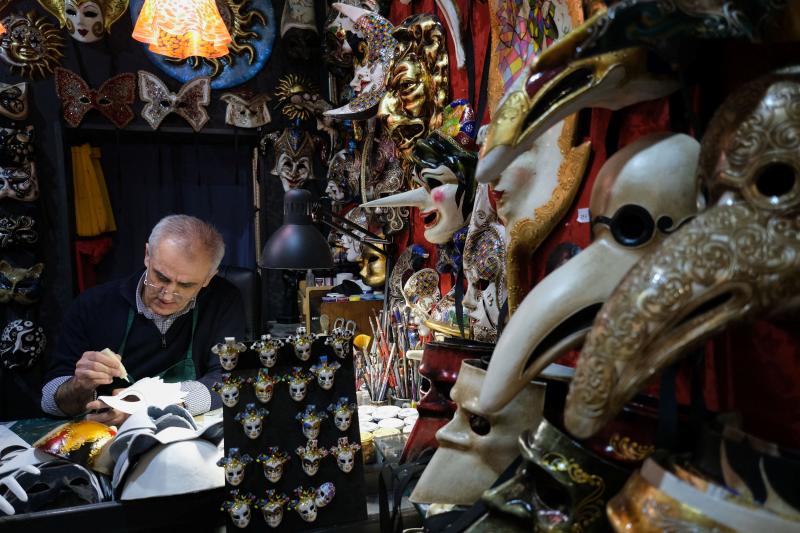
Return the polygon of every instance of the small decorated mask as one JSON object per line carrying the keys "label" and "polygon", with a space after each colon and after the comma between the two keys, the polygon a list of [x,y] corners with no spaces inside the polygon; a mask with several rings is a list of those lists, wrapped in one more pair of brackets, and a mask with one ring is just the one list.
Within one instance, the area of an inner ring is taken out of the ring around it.
{"label": "small decorated mask", "polygon": [[89,43],[99,41],[109,32],[112,25],[121,17],[128,7],[128,0],[38,0],[40,5],[59,20],[61,27],[65,27],[72,38],[80,42]]}
{"label": "small decorated mask", "polygon": [[209,118],[206,108],[210,103],[211,81],[209,77],[197,77],[183,85],[177,93],[172,93],[163,81],[150,72],[144,71],[138,71],[139,97],[145,104],[141,112],[142,116],[155,131],[168,114],[174,113],[185,119],[192,127],[195,132],[200,131]]}
{"label": "small decorated mask", "polygon": [[34,162],[34,127],[30,125],[23,127],[0,127],[0,168],[7,167],[14,167],[14,168],[26,166]]}
{"label": "small decorated mask", "polygon": [[0,337],[0,360],[7,369],[24,369],[33,367],[42,355],[46,346],[46,336],[42,327],[29,320],[17,319],[6,324]]}
{"label": "small decorated mask", "polygon": [[316,520],[318,512],[317,506],[315,502],[316,498],[316,490],[313,488],[305,488],[301,486],[295,489],[294,493],[296,498],[287,505],[290,510],[295,510],[303,521],[308,522],[313,522]]}
{"label": "small decorated mask", "polygon": [[[346,258],[347,262],[358,262],[361,256],[363,247],[361,242],[357,239],[347,234],[342,234],[341,238],[341,242],[346,251]],[[356,207],[347,212],[345,219],[352,223],[364,228],[368,228],[369,223],[366,210]]]}
{"label": "small decorated mask", "polygon": [[55,71],[56,93],[62,104],[64,120],[72,127],[78,127],[82,121],[86,113],[92,109],[97,110],[107,118],[118,128],[123,128],[134,119],[135,115],[130,106],[135,102],[136,94],[136,76],[132,73],[125,73],[119,74],[107,80],[97,89],[93,89],[77,73],[58,67]]}
{"label": "small decorated mask", "polygon": [[264,136],[261,142],[262,151],[266,151],[268,143],[272,142],[275,161],[271,173],[279,178],[285,191],[302,187],[309,179],[313,179],[314,142],[311,136],[303,130],[297,127],[292,126],[285,129],[281,134],[271,133]]}
{"label": "small decorated mask", "polygon": [[257,351],[261,363],[264,367],[269,368],[273,367],[277,361],[278,349],[285,343],[279,339],[274,339],[268,334],[261,336],[261,340],[255,342],[251,345],[251,349]]}
{"label": "small decorated mask", "polygon": [[304,447],[298,447],[295,452],[302,458],[302,470],[309,476],[314,476],[318,472],[321,460],[329,454],[328,450],[317,447],[317,441],[313,439],[308,441],[307,445]]}
{"label": "small decorated mask", "polygon": [[312,366],[310,370],[316,377],[319,387],[325,390],[329,390],[333,388],[334,382],[334,373],[342,366],[336,361],[329,362],[327,356],[320,356],[318,364]]}
{"label": "small decorated mask", "polygon": [[325,340],[325,344],[331,347],[337,357],[343,359],[348,355],[350,344],[354,336],[357,325],[353,320],[346,321],[341,317],[336,319],[330,336]]}
{"label": "small decorated mask", "polygon": [[267,480],[273,483],[277,483],[283,475],[285,463],[290,460],[289,455],[277,447],[268,447],[265,452],[259,455],[256,460],[262,464],[264,474]]}
{"label": "small decorated mask", "polygon": [[307,393],[308,383],[314,379],[313,375],[299,367],[294,367],[292,373],[283,377],[282,380],[289,384],[289,396],[295,401],[302,401],[305,397]]}
{"label": "small decorated mask", "polygon": [[236,527],[241,528],[245,528],[249,525],[252,516],[251,505],[255,501],[255,496],[250,493],[239,493],[238,488],[230,491],[231,499],[223,502],[222,509],[228,512],[231,519]]}
{"label": "small decorated mask", "polygon": [[212,385],[212,390],[220,395],[224,405],[228,407],[233,407],[238,403],[240,396],[240,390],[243,382],[243,378],[229,374],[223,374],[223,382],[217,382]]}
{"label": "small decorated mask", "polygon": [[39,190],[36,166],[33,162],[24,166],[17,168],[6,168],[0,167],[0,199],[4,198],[24,202],[32,202],[39,198]]}
{"label": "small decorated mask", "polygon": [[303,412],[297,414],[295,418],[301,422],[301,427],[303,435],[308,439],[315,439],[319,436],[321,421],[325,419],[329,416],[322,411],[315,411],[316,406],[312,404],[308,404]]}
{"label": "small decorated mask", "polygon": [[64,43],[59,31],[43,17],[38,15],[35,11],[31,11],[24,15],[12,15],[1,20],[6,32],[0,36],[0,59],[10,65],[13,72],[28,78],[43,78],[51,74],[63,56],[62,50]]}
{"label": "small decorated mask", "polygon": [[0,303],[16,302],[21,304],[28,305],[38,302],[41,297],[42,289],[41,278],[44,267],[44,263],[38,263],[29,268],[16,268],[6,261],[0,259]]}
{"label": "small decorated mask", "polygon": [[328,182],[325,191],[326,196],[330,197],[332,201],[340,207],[352,200],[353,190],[354,180],[358,180],[355,157],[354,152],[348,149],[344,149],[334,154],[328,166],[327,178]]}
{"label": "small decorated mask", "polygon": [[226,337],[224,342],[216,344],[212,348],[212,352],[219,356],[222,368],[229,371],[234,370],[238,362],[239,354],[243,352],[247,349],[246,345],[240,342],[236,342],[235,337]]}
{"label": "small decorated mask", "polygon": [[265,521],[267,525],[273,528],[277,528],[282,521],[284,512],[284,507],[289,500],[285,494],[280,493],[273,489],[266,490],[266,497],[258,500],[255,504],[255,507],[261,510]]}
{"label": "small decorated mask", "polygon": [[331,482],[325,482],[318,487],[316,491],[315,503],[318,508],[326,507],[333,499],[336,493],[334,484]]}
{"label": "small decorated mask", "polygon": [[341,431],[345,431],[349,428],[352,421],[352,415],[356,408],[356,404],[350,403],[347,397],[341,397],[336,404],[332,404],[328,406],[327,410],[333,414],[335,426]]}
{"label": "small decorated mask", "polygon": [[259,128],[271,122],[271,117],[267,103],[271,98],[266,94],[259,94],[248,100],[238,94],[232,93],[225,93],[219,99],[227,103],[225,122],[230,125],[243,128]]}
{"label": "small decorated mask", "polygon": [[29,108],[28,103],[28,84],[24,82],[13,84],[8,84],[0,82],[0,117],[4,117],[13,120],[23,120],[27,117]]}
{"label": "small decorated mask", "polygon": [[253,385],[256,398],[263,403],[267,403],[271,400],[273,395],[274,385],[280,381],[280,379],[269,375],[269,370],[265,368],[259,369],[259,371],[255,379],[249,378],[247,382]]}
{"label": "small decorated mask", "polygon": [[0,217],[0,249],[11,247],[16,245],[23,246],[37,244],[39,235],[36,226],[36,219],[30,216],[24,215],[9,215]]}
{"label": "small decorated mask", "polygon": [[353,470],[355,463],[355,454],[361,447],[359,443],[349,443],[347,437],[340,437],[336,446],[330,448],[330,452],[336,459],[338,468],[344,473],[348,473]]}
{"label": "small decorated mask", "polygon": [[237,413],[234,419],[242,424],[245,433],[247,437],[254,440],[260,436],[263,428],[263,420],[270,412],[263,408],[256,408],[255,403],[248,403],[245,407],[244,411]]}
{"label": "small decorated mask", "polygon": [[246,467],[253,459],[249,455],[240,453],[239,448],[230,448],[227,455],[217,462],[217,466],[224,467],[226,482],[233,486],[237,486],[243,481]]}
{"label": "small decorated mask", "polygon": [[307,334],[306,328],[301,326],[297,328],[296,335],[288,337],[288,342],[293,345],[296,356],[302,361],[307,361],[310,357],[312,344],[316,337],[316,334]]}

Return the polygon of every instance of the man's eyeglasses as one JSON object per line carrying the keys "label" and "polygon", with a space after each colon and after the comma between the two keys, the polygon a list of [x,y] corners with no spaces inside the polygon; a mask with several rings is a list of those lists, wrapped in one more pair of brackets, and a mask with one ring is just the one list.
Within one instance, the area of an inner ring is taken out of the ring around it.
{"label": "man's eyeglasses", "polygon": [[148,278],[148,273],[146,270],[143,284],[148,287],[156,291],[161,297],[167,296],[171,298],[175,303],[179,304],[184,302],[187,298],[185,295],[178,292],[167,291],[165,284],[150,281]]}

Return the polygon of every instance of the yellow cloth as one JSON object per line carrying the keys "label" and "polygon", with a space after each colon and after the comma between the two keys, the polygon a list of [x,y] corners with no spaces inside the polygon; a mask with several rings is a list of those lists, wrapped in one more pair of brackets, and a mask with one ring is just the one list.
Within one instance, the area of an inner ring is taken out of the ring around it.
{"label": "yellow cloth", "polygon": [[97,236],[103,233],[116,231],[116,225],[100,161],[101,155],[100,149],[92,147],[88,144],[71,148],[72,156],[74,199],[77,235],[83,237]]}

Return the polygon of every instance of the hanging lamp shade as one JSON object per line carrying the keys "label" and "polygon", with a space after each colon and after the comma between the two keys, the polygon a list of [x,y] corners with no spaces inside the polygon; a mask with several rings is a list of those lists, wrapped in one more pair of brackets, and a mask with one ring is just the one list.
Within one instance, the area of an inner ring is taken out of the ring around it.
{"label": "hanging lamp shade", "polygon": [[212,58],[222,57],[228,54],[228,48],[231,38],[214,0],[145,0],[134,28],[132,36],[135,40],[149,44],[149,51],[172,58],[183,59],[193,56]]}
{"label": "hanging lamp shade", "polygon": [[3,25],[1,21],[0,24],[0,35],[4,34],[6,31],[5,27]]}

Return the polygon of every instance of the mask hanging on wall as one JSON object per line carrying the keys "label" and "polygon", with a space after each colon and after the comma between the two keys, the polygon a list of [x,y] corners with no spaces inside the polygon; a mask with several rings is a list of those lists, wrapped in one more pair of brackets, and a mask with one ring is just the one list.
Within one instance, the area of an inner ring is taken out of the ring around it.
{"label": "mask hanging on wall", "polygon": [[34,162],[34,127],[31,125],[23,127],[0,127],[0,167],[10,167],[14,168],[29,165]]}
{"label": "mask hanging on wall", "polygon": [[61,28],[65,27],[72,38],[80,42],[89,43],[99,41],[109,32],[112,25],[121,17],[128,7],[128,0],[37,0],[39,4],[59,21]]}
{"label": "mask hanging on wall", "polygon": [[140,99],[146,104],[141,111],[142,116],[154,130],[158,128],[165,117],[171,113],[176,113],[185,119],[192,127],[195,132],[199,131],[209,119],[206,108],[210,103],[210,79],[206,77],[199,77],[185,84],[176,94],[171,92],[164,83],[156,76],[146,71],[139,71],[138,74]]}
{"label": "mask hanging on wall", "polygon": [[0,303],[8,303],[13,301],[25,305],[29,305],[38,302],[41,297],[42,289],[42,280],[41,279],[44,268],[44,263],[38,263],[29,268],[19,268],[15,267],[5,260],[0,260]]}
{"label": "mask hanging on wall", "polygon": [[261,145],[262,153],[266,153],[266,146],[268,142],[272,141],[275,160],[271,173],[279,178],[285,191],[304,187],[307,181],[314,178],[313,170],[314,144],[312,137],[305,131],[297,127],[292,126],[285,129],[281,134],[271,133],[262,138]]}
{"label": "mask hanging on wall", "polygon": [[65,121],[72,127],[78,127],[89,110],[95,109],[104,115],[118,128],[123,128],[132,121],[135,116],[130,106],[134,103],[136,95],[136,76],[132,73],[124,73],[113,77],[104,82],[97,90],[93,89],[79,76],[74,72],[58,67],[55,71],[56,94],[61,101]]}
{"label": "mask hanging on wall", "polygon": [[17,168],[11,167],[0,167],[0,199],[7,198],[18,201],[25,202],[32,202],[38,199],[39,195],[38,177],[35,164],[31,163],[25,166]]}
{"label": "mask hanging on wall", "polygon": [[14,246],[30,246],[36,244],[39,238],[36,220],[34,217],[23,215],[16,216],[11,214],[0,216],[0,250]]}
{"label": "mask hanging on wall", "polygon": [[225,119],[225,123],[236,127],[247,128],[259,128],[271,122],[271,117],[267,103],[271,98],[266,94],[259,94],[249,99],[234,93],[224,93],[219,99],[227,103]]}
{"label": "mask hanging on wall", "polygon": [[27,117],[29,109],[28,104],[28,84],[24,82],[13,84],[7,84],[0,82],[0,118],[4,117],[11,120],[23,120]]}
{"label": "mask hanging on wall", "polygon": [[31,368],[38,362],[46,347],[46,336],[43,328],[30,320],[19,319],[9,322],[4,328],[0,337],[0,360],[5,367],[10,370]]}
{"label": "mask hanging on wall", "polygon": [[386,278],[386,257],[377,251],[365,245],[362,250],[361,258],[359,262],[361,267],[359,273],[359,275],[364,282],[371,287],[376,288],[380,288],[384,286]]}
{"label": "mask hanging on wall", "polygon": [[319,43],[319,37],[316,25],[315,13],[313,0],[285,0],[281,21],[281,39],[285,45],[284,49],[291,60],[310,61]]}
{"label": "mask hanging on wall", "polygon": [[60,63],[64,41],[57,29],[44,18],[32,11],[24,15],[12,15],[2,19],[2,24],[6,28],[6,32],[0,36],[0,59],[9,65],[14,73],[30,79],[40,79],[52,74],[55,67]]}

